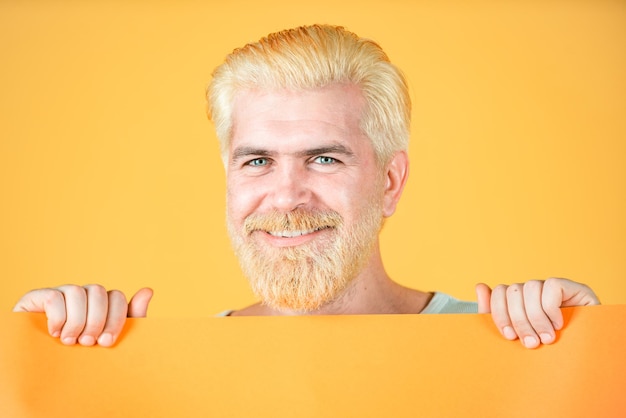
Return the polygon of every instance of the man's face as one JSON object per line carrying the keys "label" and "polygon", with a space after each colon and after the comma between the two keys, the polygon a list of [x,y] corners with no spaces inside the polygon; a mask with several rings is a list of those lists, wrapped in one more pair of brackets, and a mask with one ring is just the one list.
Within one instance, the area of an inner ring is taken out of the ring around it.
{"label": "man's face", "polygon": [[336,85],[322,89],[305,91],[242,91],[236,96],[233,115],[233,129],[227,165],[227,209],[229,233],[243,269],[258,297],[270,307],[304,312],[315,310],[336,299],[369,261],[376,243],[382,220],[383,171],[377,163],[371,142],[361,131],[359,124],[364,100],[357,86]]}

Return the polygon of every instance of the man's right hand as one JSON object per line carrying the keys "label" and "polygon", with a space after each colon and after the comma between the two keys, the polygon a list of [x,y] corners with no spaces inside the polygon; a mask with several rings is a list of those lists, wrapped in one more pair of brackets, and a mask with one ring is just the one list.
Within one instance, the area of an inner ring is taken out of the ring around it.
{"label": "man's right hand", "polygon": [[22,297],[13,308],[13,312],[45,312],[48,319],[48,332],[54,337],[60,337],[62,344],[71,345],[78,343],[85,346],[97,344],[102,346],[109,347],[115,343],[123,328],[127,317],[145,317],[153,292],[151,288],[142,288],[134,295],[128,304],[125,294],[117,290],[108,291],[100,285],[65,285],[54,288],[37,289],[29,292]]}

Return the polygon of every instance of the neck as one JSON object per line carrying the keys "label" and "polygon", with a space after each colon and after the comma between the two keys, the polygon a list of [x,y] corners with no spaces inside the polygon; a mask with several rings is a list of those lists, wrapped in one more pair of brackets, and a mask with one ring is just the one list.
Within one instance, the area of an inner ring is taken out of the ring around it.
{"label": "neck", "polygon": [[337,298],[317,310],[308,312],[302,312],[290,310],[276,309],[260,304],[253,305],[233,313],[234,316],[262,315],[273,316],[358,314],[397,314],[420,313],[428,303],[433,294],[411,289],[402,286],[392,280],[385,271],[378,246],[376,246],[369,261],[363,269],[342,292]]}

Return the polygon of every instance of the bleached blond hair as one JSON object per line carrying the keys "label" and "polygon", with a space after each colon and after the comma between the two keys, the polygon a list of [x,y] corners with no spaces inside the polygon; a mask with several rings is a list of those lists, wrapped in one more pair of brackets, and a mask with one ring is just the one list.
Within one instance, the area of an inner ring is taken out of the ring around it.
{"label": "bleached blond hair", "polygon": [[389,58],[378,44],[370,40],[361,38],[339,26],[323,25],[311,25],[280,31],[237,49],[227,56],[224,63],[214,70],[212,80],[207,90],[208,113],[214,124],[221,149],[222,158],[226,163],[233,124],[232,118],[235,95],[239,91],[249,89],[288,90],[307,90],[321,88],[335,84],[353,84],[360,87],[366,102],[361,119],[361,129],[371,140],[379,163],[386,164],[396,151],[407,150],[409,137],[411,104],[406,79],[400,70],[390,62]]}

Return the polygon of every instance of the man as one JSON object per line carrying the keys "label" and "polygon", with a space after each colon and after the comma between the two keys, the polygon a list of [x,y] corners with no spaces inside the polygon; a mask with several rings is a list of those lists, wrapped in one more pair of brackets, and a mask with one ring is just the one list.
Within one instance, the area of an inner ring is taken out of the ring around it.
{"label": "man", "polygon": [[[227,223],[232,242],[244,271],[261,302],[226,315],[377,314],[491,312],[496,325],[506,339],[520,339],[527,348],[554,342],[556,331],[564,325],[559,307],[599,304],[597,297],[587,286],[561,278],[497,287],[493,291],[483,284],[476,285],[478,303],[462,302],[441,293],[428,293],[404,287],[392,281],[385,271],[380,254],[378,236],[385,217],[393,215],[408,176],[407,150],[410,119],[410,100],[405,79],[377,44],[335,26],[310,26],[279,32],[234,51],[215,71],[208,90],[209,112],[220,140],[227,181]],[[99,285],[79,286],[68,285],[52,289],[40,289],[28,293],[16,304],[14,311],[47,312],[50,334],[69,344],[112,346],[120,333],[126,317],[145,317],[153,290],[143,288],[128,303],[120,291],[107,291]]]}

